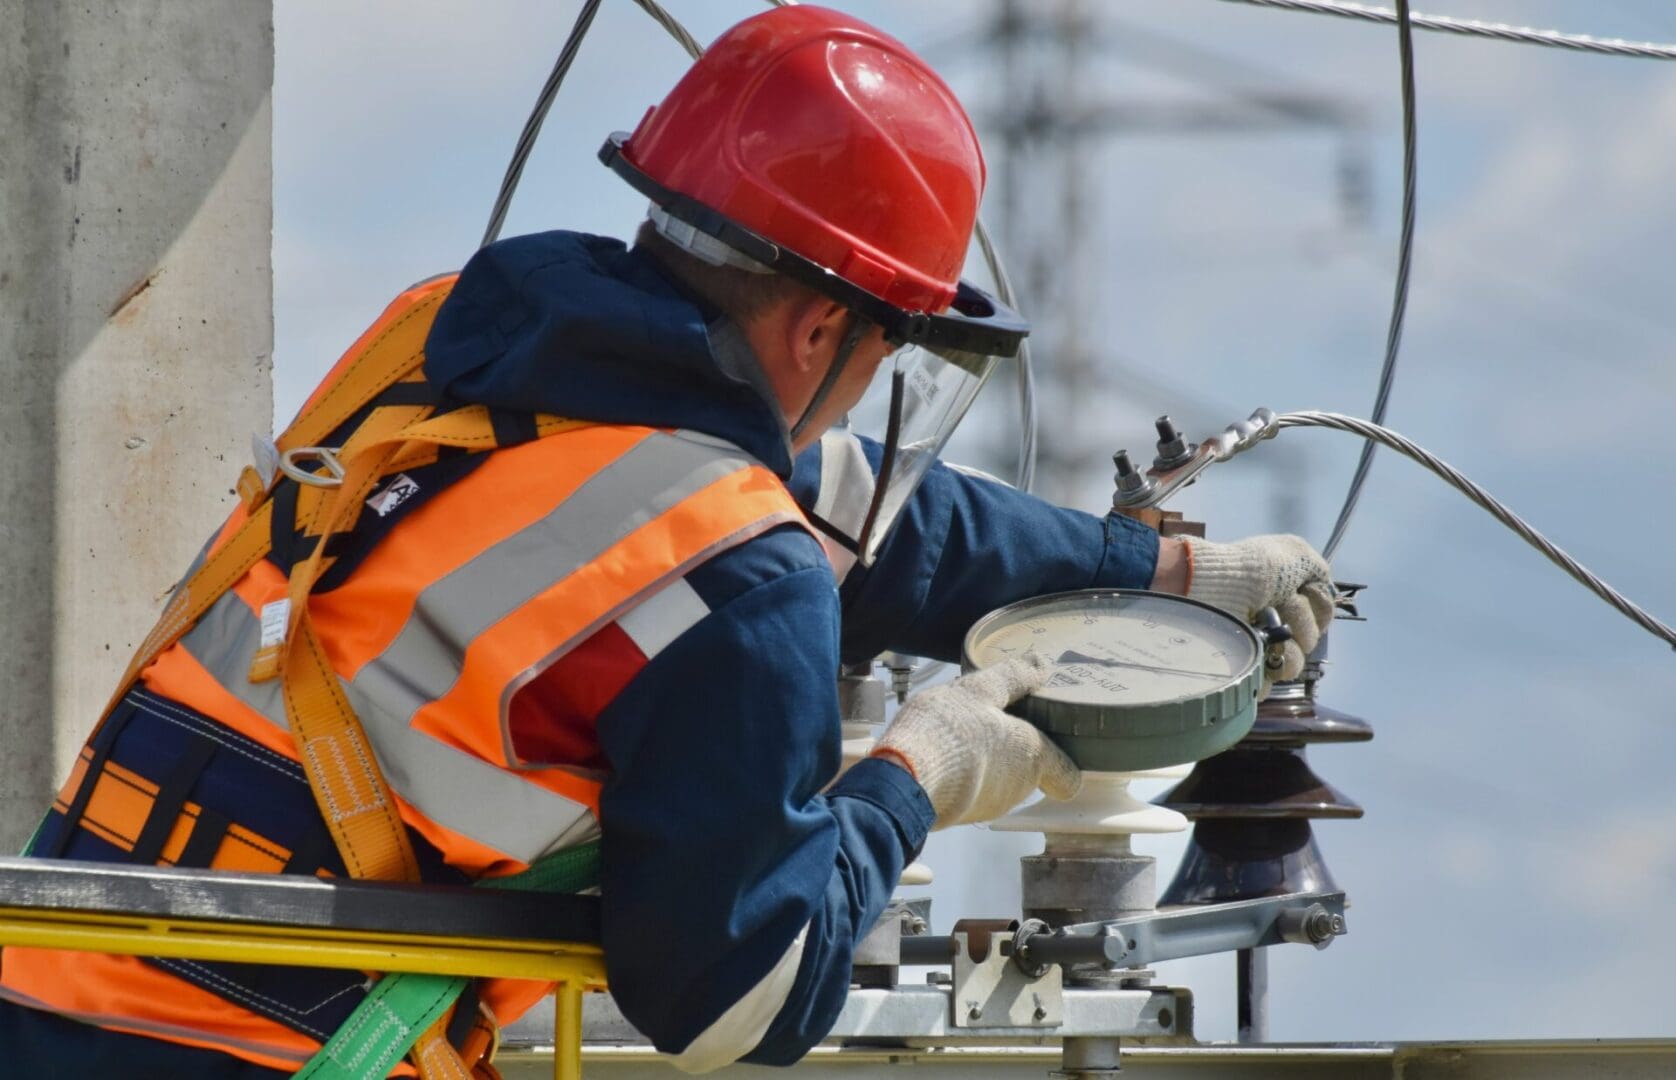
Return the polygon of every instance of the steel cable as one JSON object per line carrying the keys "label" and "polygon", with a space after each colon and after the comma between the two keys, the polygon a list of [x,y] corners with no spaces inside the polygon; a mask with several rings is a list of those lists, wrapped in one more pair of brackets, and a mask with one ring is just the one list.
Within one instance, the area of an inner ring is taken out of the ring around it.
{"label": "steel cable", "polygon": [[663,27],[682,47],[692,59],[696,60],[703,53],[703,48],[678,20],[654,0],[634,0],[634,2]]}
{"label": "steel cable", "polygon": [[1676,631],[1624,596],[1586,568],[1484,489],[1449,464],[1395,431],[1363,419],[1330,412],[1302,411],[1281,414],[1276,418],[1279,428],[1308,427],[1328,428],[1356,435],[1394,450],[1414,460],[1453,486],[1600,598],[1653,635],[1676,648]]}
{"label": "steel cable", "polygon": [[[1408,297],[1416,210],[1417,149],[1416,100],[1411,15],[1407,0],[1396,0],[1403,121],[1403,196],[1397,272],[1385,350],[1372,417],[1374,424],[1383,423],[1386,415],[1399,353]],[[1343,540],[1371,467],[1377,444],[1368,441],[1363,447],[1342,507],[1322,554],[1330,560]]]}
{"label": "steel cable", "polygon": [[585,0],[576,20],[521,132],[492,209],[480,246],[486,247],[498,238],[530,153],[557,93],[571,67],[600,6],[602,0]]}
{"label": "steel cable", "polygon": [[[1440,15],[1413,13],[1412,24],[1419,29],[1590,53],[1655,60],[1676,60],[1676,44],[1605,38],[1502,23]],[[1398,12],[1363,4],[1322,0],[1223,0],[1254,6],[1342,17],[1374,22],[1393,23],[1398,20]]]}

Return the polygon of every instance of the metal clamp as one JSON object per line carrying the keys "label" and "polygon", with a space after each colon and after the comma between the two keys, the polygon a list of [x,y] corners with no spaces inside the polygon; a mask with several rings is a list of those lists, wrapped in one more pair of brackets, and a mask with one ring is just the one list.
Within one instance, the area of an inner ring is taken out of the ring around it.
{"label": "metal clamp", "polygon": [[[321,447],[300,447],[287,450],[280,454],[277,466],[281,473],[301,484],[321,488],[332,488],[341,486],[345,477],[345,469],[338,457],[339,448]],[[328,475],[323,476],[306,470],[297,463],[302,460],[313,460],[325,465]]]}
{"label": "metal clamp", "polygon": [[1027,974],[1025,967],[1014,962],[1015,924],[996,920],[962,920],[954,930],[955,953],[949,1003],[952,1028],[998,1028],[1021,1029],[1058,1027],[1063,1022],[1064,1006],[1061,968],[1051,964],[1041,967],[1038,974]]}
{"label": "metal clamp", "polygon": [[1114,509],[1136,509],[1157,507],[1182,487],[1186,486],[1212,464],[1228,460],[1261,442],[1274,437],[1280,429],[1277,415],[1270,408],[1258,408],[1248,419],[1231,424],[1220,434],[1202,441],[1183,461],[1172,468],[1160,468],[1157,464],[1142,477],[1129,465],[1127,453],[1119,452],[1123,460],[1118,463],[1119,483],[1113,502]]}

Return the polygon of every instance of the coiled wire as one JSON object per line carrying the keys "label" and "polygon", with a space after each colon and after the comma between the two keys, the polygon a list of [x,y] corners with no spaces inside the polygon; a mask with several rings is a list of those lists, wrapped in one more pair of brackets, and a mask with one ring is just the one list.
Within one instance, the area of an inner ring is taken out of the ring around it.
{"label": "coiled wire", "polygon": [[[1426,30],[1591,53],[1655,60],[1676,60],[1676,44],[1671,44],[1598,37],[1494,22],[1437,15],[1413,13],[1412,26]],[[1362,4],[1327,0],[1224,0],[1254,6],[1335,16],[1384,23],[1397,22],[1398,14],[1391,10]]]}
{"label": "coiled wire", "polygon": [[1363,419],[1330,412],[1300,411],[1281,414],[1276,418],[1279,428],[1322,427],[1353,434],[1398,452],[1417,462],[1450,484],[1604,601],[1653,635],[1676,648],[1676,631],[1624,596],[1551,541],[1484,489],[1449,464],[1397,432]]}

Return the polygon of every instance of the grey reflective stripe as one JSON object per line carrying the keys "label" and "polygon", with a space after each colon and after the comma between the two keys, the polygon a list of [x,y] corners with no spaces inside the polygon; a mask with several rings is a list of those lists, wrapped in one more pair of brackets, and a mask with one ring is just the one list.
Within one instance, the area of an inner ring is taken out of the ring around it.
{"label": "grey reflective stripe", "polygon": [[710,484],[755,462],[734,447],[722,448],[655,433],[589,479],[544,518],[511,535],[425,588],[418,597],[411,617],[384,652],[361,669],[350,684],[353,692],[407,723],[420,708],[446,694],[456,682],[464,649],[494,624],[594,559],[627,535]]}
{"label": "grey reflective stripe", "polygon": [[249,682],[248,671],[260,644],[260,621],[239,595],[229,589],[210,608],[178,643],[228,691],[241,702],[281,727],[286,727],[281,681],[275,679],[259,683]]}
{"label": "grey reflective stripe", "polygon": [[[394,790],[428,818],[453,831],[524,862],[597,836],[597,824],[588,808],[410,727],[415,712],[448,693],[457,681],[465,648],[495,623],[596,558],[627,535],[710,484],[756,462],[737,448],[710,440],[654,433],[597,473],[545,517],[506,538],[423,589],[405,625],[382,654],[346,681],[345,688]],[[279,681],[251,685],[246,673],[260,639],[259,619],[231,592],[219,600],[182,643],[235,696],[277,725],[286,725]],[[747,528],[734,543],[756,534]]]}
{"label": "grey reflective stripe", "polygon": [[509,723],[510,704],[518,692],[573,648],[587,640],[606,626],[633,611],[646,598],[722,552],[737,546],[779,525],[806,522],[801,511],[789,508],[759,519],[692,554],[663,577],[648,584],[646,588],[604,613],[508,683],[501,700],[499,709],[505,760],[523,768],[512,744]]}
{"label": "grey reflective stripe", "polygon": [[[846,428],[834,428],[822,435],[820,487],[812,513],[854,541],[858,540],[874,495],[876,479],[857,437]],[[823,545],[827,550],[836,577],[841,583],[856,560],[855,554],[827,537],[823,537]]]}

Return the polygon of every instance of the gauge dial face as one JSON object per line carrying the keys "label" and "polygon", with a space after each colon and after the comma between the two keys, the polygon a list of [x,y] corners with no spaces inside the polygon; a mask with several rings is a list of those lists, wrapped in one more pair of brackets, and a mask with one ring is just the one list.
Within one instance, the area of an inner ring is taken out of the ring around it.
{"label": "gauge dial face", "polygon": [[1092,590],[1037,598],[997,610],[974,626],[965,643],[968,667],[985,668],[1033,650],[1047,656],[1057,667],[1047,683],[1033,697],[1072,704],[1134,706],[1208,696],[1247,676],[1260,661],[1261,653],[1255,633],[1231,616],[1210,606],[1168,595],[1142,592]]}

